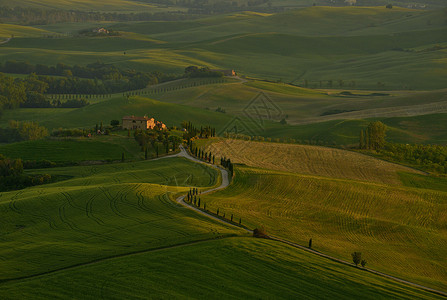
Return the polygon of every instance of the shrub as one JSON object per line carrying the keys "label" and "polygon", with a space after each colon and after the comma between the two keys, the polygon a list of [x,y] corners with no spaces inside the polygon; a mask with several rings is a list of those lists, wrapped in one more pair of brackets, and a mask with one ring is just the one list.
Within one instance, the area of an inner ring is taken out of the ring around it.
{"label": "shrub", "polygon": [[253,237],[260,238],[268,238],[268,236],[264,227],[263,226],[259,228],[255,228],[253,231]]}

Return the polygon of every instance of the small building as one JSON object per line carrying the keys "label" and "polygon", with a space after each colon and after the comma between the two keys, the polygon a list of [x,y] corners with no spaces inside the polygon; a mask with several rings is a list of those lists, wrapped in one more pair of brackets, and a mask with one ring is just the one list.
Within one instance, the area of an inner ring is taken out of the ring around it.
{"label": "small building", "polygon": [[235,76],[237,75],[235,71],[232,69],[227,70],[219,69],[213,69],[209,71],[220,72],[224,74],[224,76]]}
{"label": "small building", "polygon": [[133,116],[124,116],[122,119],[122,125],[123,129],[133,130],[136,129],[143,129],[141,130],[154,129],[163,130],[167,128],[166,125],[159,121],[157,121],[153,118],[149,118],[148,116],[140,117],[132,115]]}
{"label": "small building", "polygon": [[101,34],[109,34],[109,31],[107,29],[103,28],[97,28],[93,30],[94,33]]}

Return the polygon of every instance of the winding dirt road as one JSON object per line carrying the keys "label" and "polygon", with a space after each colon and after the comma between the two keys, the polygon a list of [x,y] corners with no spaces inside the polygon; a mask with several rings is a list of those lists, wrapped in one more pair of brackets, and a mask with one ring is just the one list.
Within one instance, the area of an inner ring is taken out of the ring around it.
{"label": "winding dirt road", "polygon": [[[180,149],[180,153],[168,157],[184,157],[195,162],[204,164],[220,170],[222,176],[222,181],[221,186],[202,192],[202,194],[210,193],[219,190],[225,189],[229,184],[228,172],[224,169],[214,165],[199,160],[192,156],[181,146]],[[269,239],[277,241],[323,257],[342,264],[357,268],[353,263],[328,255],[295,243],[275,236],[269,236]],[[447,293],[443,291],[438,290],[411,282],[400,278],[367,268],[359,268],[362,270],[406,284],[418,288],[446,297],[447,297]],[[184,199],[187,195],[184,195],[177,198],[177,202],[183,206],[193,210],[200,214],[222,223],[241,229],[241,227],[235,225],[229,222],[216,217],[205,212],[185,202]],[[242,228],[248,232],[251,233],[254,231]]]}
{"label": "winding dirt road", "polygon": [[1,45],[8,43],[11,39],[12,38],[8,38],[5,40],[0,42],[0,46]]}

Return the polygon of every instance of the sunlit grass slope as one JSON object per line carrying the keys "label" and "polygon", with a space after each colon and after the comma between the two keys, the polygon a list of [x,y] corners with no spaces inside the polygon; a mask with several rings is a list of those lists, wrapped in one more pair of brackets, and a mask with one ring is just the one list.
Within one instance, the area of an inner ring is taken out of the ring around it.
{"label": "sunlit grass slope", "polygon": [[417,172],[409,168],[390,163],[358,153],[337,149],[314,146],[282,144],[278,143],[251,142],[232,139],[223,139],[209,145],[205,151],[210,151],[217,157],[222,157],[231,158],[232,162],[245,164],[249,166],[275,170],[293,172],[301,174],[315,175],[334,178],[341,178],[390,184],[401,184],[398,173],[396,172]]}
{"label": "sunlit grass slope", "polygon": [[288,239],[306,246],[310,238],[314,239],[312,248],[346,260],[351,260],[350,254],[355,251],[360,251],[370,267],[402,278],[446,290],[447,267],[445,258],[447,254],[447,192],[385,185],[354,181],[295,174],[241,166],[237,166],[234,182],[226,190],[202,197],[208,209],[215,212],[219,208],[221,214],[241,216],[244,223],[253,228],[263,225],[270,234]]}
{"label": "sunlit grass slope", "polygon": [[167,194],[172,193],[185,192],[192,186],[207,187],[218,183],[218,174],[216,170],[178,158],[169,158],[164,160],[124,164],[49,169],[43,170],[47,173],[70,176],[75,178],[53,184],[2,193],[0,199],[0,214],[2,221],[0,229],[0,242],[2,246],[0,250],[1,280],[38,274],[117,255],[163,247],[194,241],[235,234],[239,232],[199,216],[187,209],[173,203]]}
{"label": "sunlit grass slope", "polygon": [[373,275],[363,271],[339,264],[276,242],[249,238],[229,238],[127,256],[105,261],[23,281],[1,284],[0,294],[4,299],[27,298],[39,299],[56,298],[81,298],[85,299],[114,298],[228,298],[259,299],[278,298],[323,299],[357,298],[368,299],[388,298],[397,299],[437,299],[436,295]]}

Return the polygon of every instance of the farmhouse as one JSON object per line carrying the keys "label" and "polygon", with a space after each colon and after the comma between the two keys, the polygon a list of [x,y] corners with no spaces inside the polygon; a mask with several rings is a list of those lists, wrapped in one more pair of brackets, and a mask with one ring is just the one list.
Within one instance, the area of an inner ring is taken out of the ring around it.
{"label": "farmhouse", "polygon": [[167,128],[166,125],[159,121],[157,121],[153,118],[149,118],[148,116],[140,117],[132,115],[133,116],[124,116],[122,119],[122,125],[123,129],[157,129],[162,130]]}
{"label": "farmhouse", "polygon": [[103,28],[97,28],[93,30],[94,33],[101,34],[109,34],[109,31],[107,29]]}

